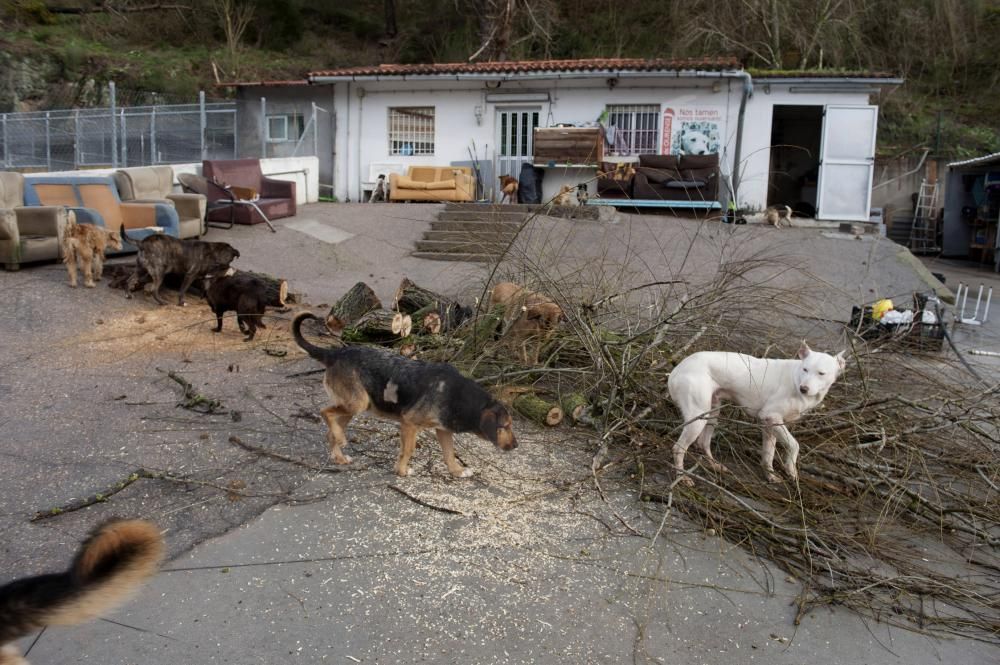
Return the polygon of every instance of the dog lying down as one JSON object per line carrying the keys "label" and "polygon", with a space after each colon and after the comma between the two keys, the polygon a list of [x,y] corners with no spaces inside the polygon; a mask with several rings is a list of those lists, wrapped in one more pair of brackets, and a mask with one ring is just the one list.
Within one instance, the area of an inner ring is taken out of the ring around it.
{"label": "dog lying down", "polygon": [[779,477],[772,471],[776,440],[780,438],[786,450],[784,465],[786,473],[793,479],[797,478],[797,461],[799,445],[788,429],[786,424],[797,420],[807,411],[819,405],[845,366],[844,351],[834,355],[813,351],[803,342],[795,359],[762,359],[743,354],[724,352],[697,352],[685,358],[668,376],[668,390],[671,398],[682,414],[684,427],[673,449],[674,465],[682,483],[692,486],[693,482],[688,476],[682,476],[685,452],[696,439],[706,458],[706,466],[715,471],[729,471],[713,458],[710,446],[721,402],[730,401],[743,408],[763,423],[762,463],[769,482],[779,482]]}
{"label": "dog lying down", "polygon": [[409,462],[416,446],[417,435],[421,429],[435,428],[447,468],[453,477],[464,478],[473,475],[473,471],[460,463],[454,454],[453,433],[471,432],[506,451],[517,447],[510,414],[506,407],[475,382],[462,376],[452,365],[411,360],[385,350],[360,346],[326,349],[310,344],[301,334],[302,321],[319,318],[307,312],[296,316],[292,323],[292,332],[298,345],[326,367],[323,383],[332,403],[320,412],[328,427],[328,440],[331,457],[336,464],[349,464],[352,460],[342,452],[347,442],[346,429],[353,416],[366,411],[400,423],[401,449],[394,471],[403,478],[412,474]]}
{"label": "dog lying down", "polygon": [[28,665],[26,661],[10,643],[49,625],[72,625],[95,619],[126,601],[143,582],[157,571],[163,556],[163,541],[160,531],[151,523],[138,520],[114,520],[97,527],[82,545],[68,571],[15,580],[0,588],[0,665]]}

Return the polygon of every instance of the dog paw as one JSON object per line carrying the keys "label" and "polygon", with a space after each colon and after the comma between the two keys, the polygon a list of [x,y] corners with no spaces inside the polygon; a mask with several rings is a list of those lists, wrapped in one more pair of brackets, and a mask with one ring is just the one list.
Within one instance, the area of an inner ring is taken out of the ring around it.
{"label": "dog paw", "polygon": [[396,469],[397,476],[402,477],[409,477],[413,475],[413,471],[411,467],[408,466],[404,469]]}
{"label": "dog paw", "polygon": [[336,455],[332,456],[334,463],[340,465],[347,465],[351,463],[352,459],[350,456],[341,454],[340,456]]}
{"label": "dog paw", "polygon": [[77,284],[75,283],[71,283],[70,282],[69,287],[73,288],[77,288]]}
{"label": "dog paw", "polygon": [[782,482],[780,477],[772,471],[767,473],[767,478],[768,482],[774,484]]}
{"label": "dog paw", "polygon": [[83,285],[87,288],[95,288],[96,286],[96,284],[92,282],[88,283],[86,283]]}
{"label": "dog paw", "polygon": [[694,480],[688,476],[685,475],[680,477],[677,482],[678,485],[686,487],[694,487]]}
{"label": "dog paw", "polygon": [[475,472],[472,468],[465,467],[461,469],[458,473],[451,473],[456,478],[468,478],[473,476]]}

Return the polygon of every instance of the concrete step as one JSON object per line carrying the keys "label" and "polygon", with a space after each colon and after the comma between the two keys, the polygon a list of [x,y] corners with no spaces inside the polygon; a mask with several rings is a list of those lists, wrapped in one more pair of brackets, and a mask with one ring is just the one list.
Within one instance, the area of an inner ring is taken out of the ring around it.
{"label": "concrete step", "polygon": [[425,252],[417,251],[412,253],[412,256],[428,260],[447,261],[460,261],[476,263],[490,263],[496,261],[496,256],[488,254],[465,253],[451,252],[447,253],[433,252]]}
{"label": "concrete step", "polygon": [[496,242],[508,242],[516,236],[516,233],[511,230],[503,230],[492,228],[487,229],[481,229],[470,230],[466,229],[458,230],[433,230],[425,232],[423,236],[423,240],[434,241],[461,241],[468,242],[482,240]]}
{"label": "concrete step", "polygon": [[439,213],[437,219],[441,221],[478,221],[501,222],[509,222],[520,223],[525,219],[526,213],[522,212],[514,212],[483,209],[485,207],[481,206],[478,210],[446,210]]}
{"label": "concrete step", "polygon": [[432,230],[441,231],[456,231],[467,232],[471,234],[478,234],[487,231],[510,232],[516,232],[521,226],[520,222],[500,222],[467,220],[461,221],[439,220],[433,220],[430,222]]}
{"label": "concrete step", "polygon": [[506,242],[469,239],[463,240],[418,240],[415,244],[416,250],[421,252],[464,253],[487,254],[498,253],[508,246]]}

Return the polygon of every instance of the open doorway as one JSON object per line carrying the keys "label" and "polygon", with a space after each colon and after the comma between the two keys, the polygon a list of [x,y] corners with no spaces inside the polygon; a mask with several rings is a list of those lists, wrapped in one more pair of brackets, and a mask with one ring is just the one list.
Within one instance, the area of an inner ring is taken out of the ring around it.
{"label": "open doorway", "polygon": [[824,106],[777,105],[773,107],[768,193],[767,205],[790,205],[797,216],[815,218],[817,209],[817,187],[819,172],[821,139],[823,127]]}

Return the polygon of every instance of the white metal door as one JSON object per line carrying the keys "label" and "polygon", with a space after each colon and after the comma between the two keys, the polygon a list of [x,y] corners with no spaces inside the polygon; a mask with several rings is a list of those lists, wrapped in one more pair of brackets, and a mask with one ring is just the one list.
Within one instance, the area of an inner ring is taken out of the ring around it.
{"label": "white metal door", "polygon": [[874,160],[878,106],[861,105],[857,106],[825,106],[818,181],[817,218],[827,220],[868,221],[870,217],[870,207]]}
{"label": "white metal door", "polygon": [[525,108],[497,108],[497,148],[496,155],[497,161],[496,172],[497,176],[508,175],[518,178],[523,163],[531,161],[533,152],[533,129],[539,125],[541,107]]}

